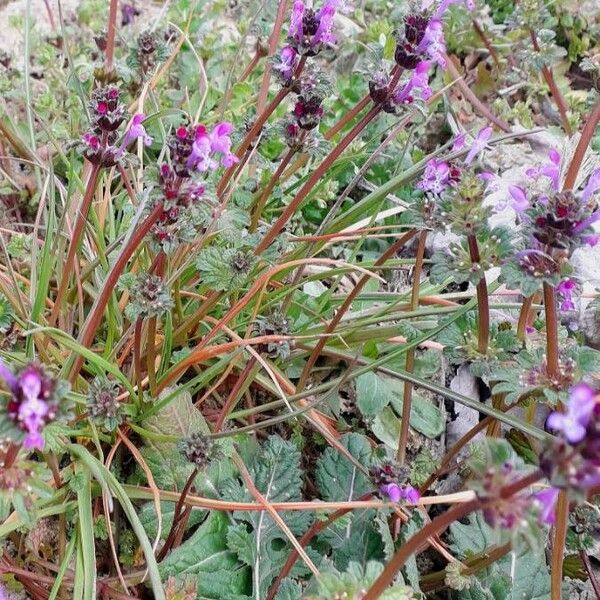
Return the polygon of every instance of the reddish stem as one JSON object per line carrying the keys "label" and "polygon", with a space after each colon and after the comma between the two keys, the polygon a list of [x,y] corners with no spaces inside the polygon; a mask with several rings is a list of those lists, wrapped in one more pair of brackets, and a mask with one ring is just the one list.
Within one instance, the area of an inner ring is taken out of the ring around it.
{"label": "reddish stem", "polygon": [[600,99],[594,107],[584,126],[574,154],[566,175],[563,188],[565,190],[570,190],[574,188],[581,165],[588,147],[594,135],[600,121]]}
{"label": "reddish stem", "polygon": [[[136,228],[128,242],[124,247],[112,267],[88,316],[81,332],[79,342],[88,349],[92,343],[106,306],[121,274],[132,256],[163,212],[163,204],[158,203],[144,221]],[[83,357],[77,356],[69,375],[69,381],[73,383],[80,371],[84,361]]]}
{"label": "reddish stem", "polygon": [[556,306],[556,297],[554,288],[547,283],[543,283],[546,332],[546,348],[548,377],[552,379],[558,376],[559,370],[558,321]]}
{"label": "reddish stem", "polygon": [[253,209],[251,221],[250,230],[252,233],[256,230],[259,220],[267,202],[268,198],[279,180],[283,172],[286,168],[297,151],[293,148],[290,148],[278,166],[264,190],[261,193]]}
{"label": "reddish stem", "polygon": [[[478,319],[478,350],[481,355],[486,355],[489,343],[489,302],[487,284],[485,277],[485,273],[483,273],[481,278],[476,287],[477,293]],[[468,235],[468,242],[471,260],[474,264],[480,262],[480,255],[477,240],[474,235]]]}
{"label": "reddish stem", "polygon": [[[545,65],[542,68],[542,74],[548,86],[556,104],[559,112],[564,130],[570,136],[572,133],[572,129],[569,122],[567,114],[567,105],[554,79],[552,71]],[[534,31],[530,29],[530,35],[535,51],[539,53],[540,49],[537,37]]]}
{"label": "reddish stem", "polygon": [[248,361],[236,381],[230,393],[219,414],[214,430],[216,432],[220,431],[227,416],[233,407],[239,393],[246,380],[250,374],[256,363],[256,357],[252,356]]}
{"label": "reddish stem", "polygon": [[106,72],[109,73],[112,71],[113,67],[114,49],[115,45],[116,29],[117,18],[118,0],[110,0],[109,18],[108,23],[106,44],[105,59],[105,64]]}
{"label": "reddish stem", "polygon": [[[393,582],[398,572],[412,555],[420,549],[427,539],[442,532],[452,523],[485,506],[494,504],[494,499],[486,499],[476,498],[463,504],[458,504],[428,523],[405,543],[401,545],[399,549],[388,563],[381,574],[363,597],[363,600],[377,600]],[[542,478],[543,474],[539,470],[501,489],[497,499],[504,500],[509,498]]]}
{"label": "reddish stem", "polygon": [[324,134],[324,138],[329,141],[364,109],[370,103],[370,95],[367,94],[333,126]]}
{"label": "reddish stem", "polygon": [[290,203],[284,210],[281,215],[258,245],[255,251],[255,255],[259,255],[267,248],[268,248],[278,235],[315,185],[321,178],[327,170],[352,142],[380,112],[381,106],[374,106],[353,128],[339,143],[330,153],[308,179]]}
{"label": "reddish stem", "polygon": [[80,207],[77,213],[75,224],[70,237],[67,257],[62,269],[61,276],[54,305],[48,321],[51,327],[56,323],[74,266],[75,258],[79,245],[80,239],[86,223],[88,214],[92,203],[99,175],[101,168],[99,164],[94,164],[90,173],[83,199]]}
{"label": "reddish stem", "polygon": [[490,111],[490,110],[476,95],[469,87],[453,61],[453,57],[449,56],[445,56],[447,64],[448,71],[456,83],[462,93],[476,111],[504,132],[511,133],[511,129],[510,125]]}
{"label": "reddish stem", "polygon": [[494,48],[485,32],[477,20],[478,19],[473,18],[472,21],[473,26],[478,36],[484,44],[495,64],[498,69],[501,67],[496,50]]}

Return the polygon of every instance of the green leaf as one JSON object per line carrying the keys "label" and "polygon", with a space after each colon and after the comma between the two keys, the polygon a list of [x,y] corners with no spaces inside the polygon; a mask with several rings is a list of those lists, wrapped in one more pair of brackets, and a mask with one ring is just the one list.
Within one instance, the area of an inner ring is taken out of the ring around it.
{"label": "green leaf", "polygon": [[94,600],[96,597],[96,576],[97,576],[92,509],[90,474],[87,469],[83,469],[83,474],[85,483],[77,493],[79,525],[79,534],[80,546],[84,576],[84,587],[83,598],[86,600]]}
{"label": "green leaf", "polygon": [[[412,404],[410,414],[410,426],[415,430],[429,438],[432,439],[438,436],[444,431],[445,425],[445,417],[441,410],[425,397],[418,393],[413,392]],[[395,383],[395,394],[392,403],[394,409],[398,415],[402,416],[403,408],[403,385],[399,383]]]}
{"label": "green leaf", "polygon": [[173,575],[178,580],[192,575],[197,578],[198,590],[197,600],[218,600],[243,596],[249,585],[248,574],[248,569],[239,562],[234,553],[227,548],[226,536],[229,525],[229,519],[225,513],[216,511],[210,513],[207,519],[188,540],[171,552],[159,565],[159,571],[163,580]]}
{"label": "green leaf", "polygon": [[[233,515],[238,524],[229,530],[227,537],[228,548],[237,555],[238,559],[252,568],[253,596],[262,598],[266,597],[269,587],[282,568],[292,548],[286,536],[268,513],[262,512],[236,511]],[[257,452],[254,444],[248,444],[242,447],[241,454],[257,489],[269,502],[288,502],[302,499],[302,473],[300,467],[301,460],[300,453],[295,445],[276,436],[271,436]],[[222,485],[222,497],[227,500],[247,502],[254,499],[243,482],[237,479],[230,479]],[[309,528],[313,516],[307,512],[287,512],[281,514],[290,530],[296,535],[301,535]],[[298,561],[291,573],[292,576],[309,573],[302,561]],[[314,560],[319,561],[318,555]]]}
{"label": "green leaf", "polygon": [[397,450],[399,441],[401,426],[401,421],[391,407],[386,407],[380,414],[376,416],[371,425],[371,429],[373,433],[379,440],[392,449]]}
{"label": "green leaf", "polygon": [[363,415],[368,416],[377,415],[392,401],[393,397],[392,391],[383,378],[372,372],[358,376],[356,383],[356,389],[357,405]]}
{"label": "green leaf", "polygon": [[[352,561],[364,566],[369,560],[384,558],[384,544],[375,522],[376,511],[370,510],[352,511],[345,521],[335,522],[319,535],[319,539],[331,546],[334,565],[339,569],[345,569]],[[317,462],[315,479],[323,499],[329,501],[347,501],[357,499],[373,489],[373,485],[367,476],[346,458],[333,448],[327,448]],[[368,469],[370,465],[372,452],[368,440],[362,435],[351,433],[341,437],[340,442],[358,462]]]}

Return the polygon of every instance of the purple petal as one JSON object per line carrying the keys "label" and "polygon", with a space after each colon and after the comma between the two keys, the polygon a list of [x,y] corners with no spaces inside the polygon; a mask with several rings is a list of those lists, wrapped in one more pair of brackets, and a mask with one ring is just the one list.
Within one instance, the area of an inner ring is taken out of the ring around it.
{"label": "purple petal", "polygon": [[539,520],[541,524],[553,524],[555,520],[555,508],[557,499],[559,494],[559,489],[552,487],[548,488],[533,495],[534,499],[541,505],[541,510],[539,516]]}
{"label": "purple petal", "polygon": [[420,494],[418,490],[411,485],[407,485],[404,489],[402,494],[405,499],[412,504],[417,504],[420,499]]}
{"label": "purple petal", "polygon": [[0,360],[0,378],[4,380],[5,384],[9,387],[14,394],[18,390],[17,379],[10,369],[5,365],[3,361]]}
{"label": "purple petal", "polygon": [[598,169],[593,172],[588,181],[582,193],[581,198],[582,202],[587,203],[589,199],[600,187],[600,169]]}
{"label": "purple petal", "polygon": [[402,492],[401,487],[394,483],[389,483],[391,484],[386,484],[381,486],[379,490],[388,497],[391,502],[396,503],[400,501],[402,497]]}

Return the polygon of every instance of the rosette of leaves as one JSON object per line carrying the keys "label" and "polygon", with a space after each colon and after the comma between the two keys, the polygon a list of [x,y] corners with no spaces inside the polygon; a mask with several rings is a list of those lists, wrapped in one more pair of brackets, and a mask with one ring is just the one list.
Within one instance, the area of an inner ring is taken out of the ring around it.
{"label": "rosette of leaves", "polygon": [[433,264],[430,273],[431,282],[437,284],[445,282],[448,278],[452,278],[457,284],[468,282],[475,285],[484,277],[487,270],[501,264],[504,259],[511,251],[510,232],[505,228],[499,227],[491,229],[482,229],[477,236],[480,260],[476,262],[472,261],[467,239],[451,243],[445,251],[436,252],[432,258]]}
{"label": "rosette of leaves", "polygon": [[127,65],[138,73],[142,79],[154,70],[157,65],[165,61],[168,56],[168,50],[167,46],[164,42],[164,37],[160,31],[144,31],[138,37],[127,58]]}
{"label": "rosette of leaves", "polygon": [[473,235],[486,228],[488,220],[492,213],[491,207],[484,205],[485,184],[479,175],[472,171],[467,171],[462,174],[459,184],[456,188],[448,188],[439,204],[438,214],[442,222],[448,224],[450,230],[459,235]]}
{"label": "rosette of leaves", "polygon": [[122,404],[118,399],[119,387],[115,382],[110,380],[106,377],[97,377],[92,382],[89,387],[87,398],[88,413],[94,422],[112,432],[123,422],[123,417]]}
{"label": "rosette of leaves", "polygon": [[498,365],[490,375],[490,379],[496,382],[492,390],[494,394],[501,393],[505,394],[505,402],[509,404],[527,401],[542,401],[554,407],[560,402],[566,401],[568,397],[568,389],[587,375],[597,372],[600,367],[600,353],[588,347],[581,347],[574,346],[567,348],[562,348],[559,358],[559,366],[558,373],[551,377],[548,372],[546,356],[544,348],[524,349],[514,356],[515,363],[508,365]]}
{"label": "rosette of leaves", "polygon": [[503,324],[491,323],[490,330],[489,346],[486,355],[479,354],[478,341],[477,320],[473,314],[469,314],[464,317],[453,322],[438,335],[438,341],[444,345],[444,353],[451,363],[459,365],[465,362],[470,362],[470,369],[473,375],[481,377],[491,377],[490,373],[496,369],[501,362],[512,359],[520,347],[520,342],[511,327],[507,327]]}
{"label": "rosette of leaves", "polygon": [[126,289],[131,293],[131,300],[125,308],[125,315],[131,322],[141,318],[159,317],[169,311],[174,305],[169,288],[166,283],[161,277],[147,273],[140,273],[139,275],[127,274],[121,277],[119,284],[119,288]]}
{"label": "rosette of leaves", "polygon": [[551,287],[556,287],[564,277],[568,276],[571,270],[566,260],[559,262],[541,250],[530,249],[518,251],[502,264],[502,275],[508,289],[520,290],[524,297],[529,297],[539,290],[543,283],[548,283]]}
{"label": "rosette of leaves", "polygon": [[[281,312],[274,312],[270,315],[257,318],[253,328],[254,332],[257,336],[266,336],[275,335],[286,336],[290,335],[290,326],[289,321]],[[291,349],[291,341],[283,340],[279,342],[270,342],[263,347],[259,347],[259,351],[264,352],[271,358],[280,358],[285,361],[289,357]]]}
{"label": "rosette of leaves", "polygon": [[240,289],[245,285],[256,263],[256,258],[252,251],[228,247],[212,246],[202,250],[196,261],[196,267],[199,272],[201,282],[218,291],[224,291]]}

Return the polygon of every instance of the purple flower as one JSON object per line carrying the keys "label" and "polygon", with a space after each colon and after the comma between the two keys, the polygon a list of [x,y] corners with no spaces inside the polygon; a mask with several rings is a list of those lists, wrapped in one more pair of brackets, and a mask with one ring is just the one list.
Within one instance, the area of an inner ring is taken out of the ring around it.
{"label": "purple flower", "polygon": [[0,378],[10,390],[12,396],[5,407],[8,415],[12,422],[27,434],[22,445],[29,449],[36,448],[42,450],[44,446],[44,441],[41,432],[46,423],[55,418],[58,405],[58,399],[55,394],[56,388],[56,382],[46,374],[40,366],[34,363],[27,365],[15,376],[4,364],[0,363]]}
{"label": "purple flower", "polygon": [[305,9],[305,4],[301,0],[297,0],[294,3],[288,33],[288,37],[294,39],[299,42],[301,42],[303,38],[303,20]]}
{"label": "purple flower", "polygon": [[386,495],[391,502],[396,503],[403,499],[414,505],[419,501],[420,497],[419,491],[411,485],[401,486],[396,483],[389,483],[387,484],[381,485],[379,489],[381,493]]}
{"label": "purple flower", "polygon": [[332,32],[333,26],[333,22],[336,10],[337,2],[336,0],[327,0],[318,13],[319,24],[311,43],[313,47],[318,44],[335,44],[336,39]]}
{"label": "purple flower", "polygon": [[552,525],[555,521],[555,508],[559,493],[558,489],[554,487],[550,487],[542,491],[533,494],[533,498],[540,508],[540,512],[538,517],[540,524]]}
{"label": "purple flower", "polygon": [[465,164],[469,165],[476,157],[486,146],[488,141],[491,136],[493,130],[491,127],[487,127],[479,131],[465,159]]}
{"label": "purple flower", "polygon": [[428,73],[430,65],[430,61],[421,61],[416,67],[414,73],[408,82],[399,92],[395,94],[393,99],[395,103],[400,104],[412,102],[413,98],[412,94],[413,90],[419,90],[420,100],[427,101],[432,95],[432,91],[429,85],[429,80]]}
{"label": "purple flower", "polygon": [[140,16],[140,12],[133,4],[127,3],[122,4],[121,11],[122,15],[121,24],[122,26],[126,26],[132,24],[136,16]]}
{"label": "purple flower", "polygon": [[450,185],[449,178],[450,169],[448,163],[434,159],[432,159],[427,162],[422,179],[417,184],[417,188],[418,188],[426,192],[431,192],[439,195]]}
{"label": "purple flower", "polygon": [[425,53],[442,68],[446,68],[446,62],[445,55],[446,49],[443,31],[443,25],[441,21],[436,19],[432,19],[427,26],[422,40],[415,50],[419,53]]}
{"label": "purple flower", "polygon": [[139,138],[142,138],[144,145],[147,146],[151,145],[153,140],[147,133],[142,123],[144,121],[145,115],[140,113],[133,116],[132,122],[125,134],[123,142],[121,146],[123,150],[131,144],[131,143]]}
{"label": "purple flower", "polygon": [[284,81],[288,81],[292,77],[296,62],[297,54],[296,50],[290,46],[286,46],[281,50],[280,57],[280,61],[274,64],[273,69],[279,72],[280,76]]}
{"label": "purple flower", "polygon": [[398,484],[394,483],[391,483],[380,486],[380,491],[387,496],[390,501],[395,503],[399,502],[402,498],[402,489]]}
{"label": "purple flower", "polygon": [[600,187],[600,169],[598,169],[593,172],[588,181],[581,195],[581,199],[582,203],[587,203],[591,197]]}
{"label": "purple flower", "polygon": [[560,283],[556,288],[561,298],[560,306],[560,310],[564,312],[567,311],[572,311],[576,309],[575,305],[573,301],[573,291],[576,289],[577,285],[573,279],[567,278]]}
{"label": "purple flower", "polygon": [[235,164],[240,160],[231,151],[232,142],[229,136],[233,130],[233,125],[228,122],[220,122],[209,134],[204,126],[199,126],[196,128],[195,139],[192,145],[191,152],[187,160],[187,164],[188,168],[194,168],[201,172],[211,171],[217,169],[219,165],[218,161],[214,159],[214,154],[223,154],[222,161],[223,166],[227,168]]}
{"label": "purple flower", "polygon": [[[474,0],[442,0],[438,8],[434,14],[433,18],[437,19],[441,19],[451,4],[459,4],[464,3],[466,7],[469,11],[473,11],[475,8],[475,4]],[[427,0],[422,4],[430,6],[434,3]]]}
{"label": "purple flower", "polygon": [[549,151],[549,155],[550,162],[538,168],[534,167],[527,170],[526,173],[530,178],[536,179],[542,176],[548,177],[551,181],[552,189],[556,192],[558,192],[560,188],[560,169],[561,155],[557,150],[553,149]]}
{"label": "purple flower", "polygon": [[452,151],[455,152],[462,150],[464,148],[466,140],[466,132],[460,133],[462,134],[457,135],[455,139],[452,147]]}
{"label": "purple flower", "polygon": [[526,210],[529,206],[529,202],[525,191],[521,186],[510,185],[508,189],[511,197],[512,197],[512,205],[515,211],[520,214]]}
{"label": "purple flower", "polygon": [[547,424],[548,428],[561,432],[570,444],[575,444],[583,440],[586,434],[586,429],[596,404],[595,397],[595,392],[587,384],[579,384],[571,388],[566,413],[554,412],[550,414],[547,420]]}
{"label": "purple flower", "polygon": [[416,504],[420,499],[420,494],[418,490],[411,485],[407,485],[402,492],[402,497],[412,504]]}

